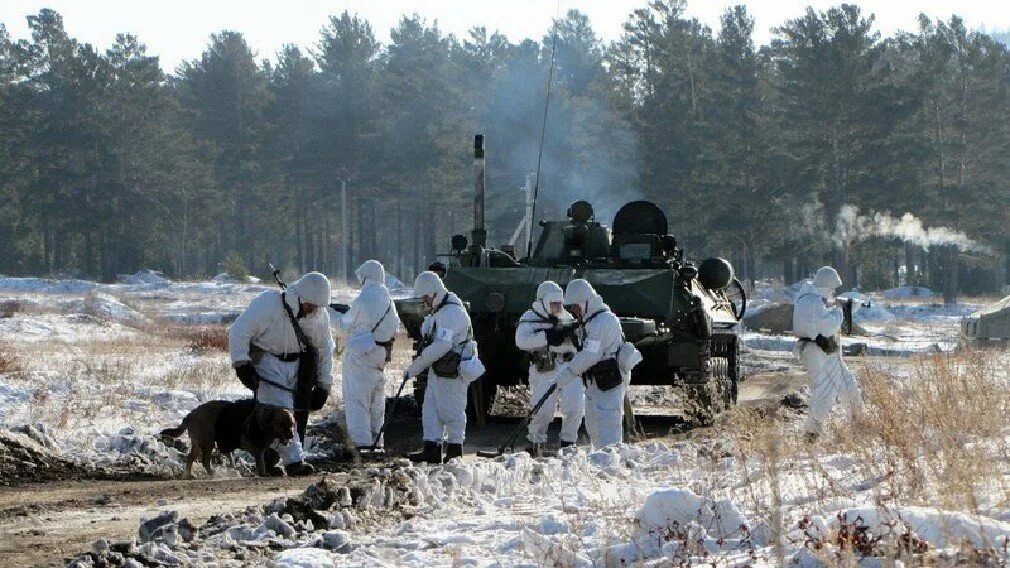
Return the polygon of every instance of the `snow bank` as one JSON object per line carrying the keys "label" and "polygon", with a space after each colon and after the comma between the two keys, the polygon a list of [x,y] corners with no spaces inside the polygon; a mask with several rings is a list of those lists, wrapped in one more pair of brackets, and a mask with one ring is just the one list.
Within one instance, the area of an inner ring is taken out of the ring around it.
{"label": "snow bank", "polygon": [[164,277],[161,271],[147,269],[143,269],[131,275],[120,276],[119,279],[122,283],[130,285],[163,286],[168,285],[171,281]]}
{"label": "snow bank", "polygon": [[82,301],[74,303],[79,311],[90,315],[123,323],[139,323],[148,319],[142,313],[111,296],[99,293],[93,293],[85,297]]}
{"label": "snow bank", "polygon": [[96,289],[97,283],[81,280],[59,280],[36,278],[14,278],[0,277],[0,290],[17,292],[36,293],[81,294],[90,292]]}
{"label": "snow bank", "polygon": [[886,309],[876,305],[871,305],[866,307],[861,306],[855,309],[853,315],[853,321],[858,324],[867,323],[885,323],[890,322],[896,319],[895,315]]}
{"label": "snow bank", "polygon": [[385,284],[387,288],[391,291],[402,291],[408,288],[402,281],[395,276],[387,272],[386,277]]}
{"label": "snow bank", "polygon": [[329,551],[318,548],[296,548],[282,552],[276,557],[275,561],[278,568],[332,568],[336,566],[333,556]]}
{"label": "snow bank", "polygon": [[872,534],[896,537],[909,532],[937,548],[946,548],[967,542],[976,548],[982,549],[992,547],[999,549],[1006,545],[1010,536],[1010,523],[982,516],[948,511],[934,508],[910,506],[899,507],[893,510],[883,510],[868,505],[843,511],[833,517],[830,527],[837,530],[843,520],[868,526]]}
{"label": "snow bank", "polygon": [[726,539],[743,537],[750,523],[733,503],[727,500],[717,501],[700,497],[688,489],[678,488],[671,488],[657,491],[648,496],[636,517],[640,527],[640,536],[644,542],[662,542],[670,539],[672,535],[694,523],[698,525],[697,538],[707,538]]}
{"label": "snow bank", "polygon": [[922,298],[931,298],[934,294],[930,289],[922,287],[908,286],[904,286],[885,290],[882,294],[884,298],[894,300],[899,299]]}
{"label": "snow bank", "polygon": [[871,300],[869,296],[858,291],[858,290],[854,288],[848,292],[842,293],[837,295],[838,298],[843,299],[850,299],[857,302],[867,302]]}

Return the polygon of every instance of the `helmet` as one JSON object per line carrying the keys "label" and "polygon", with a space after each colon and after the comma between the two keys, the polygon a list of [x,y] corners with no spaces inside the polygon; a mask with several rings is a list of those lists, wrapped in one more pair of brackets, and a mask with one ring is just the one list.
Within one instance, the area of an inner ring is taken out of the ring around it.
{"label": "helmet", "polygon": [[564,301],[566,305],[579,305],[583,312],[583,317],[588,310],[589,304],[598,296],[595,290],[587,280],[583,279],[576,279],[569,282],[565,289]]}
{"label": "helmet", "polygon": [[364,284],[367,280],[371,280],[379,284],[385,284],[385,270],[382,264],[376,260],[367,260],[357,269],[355,273],[360,283]]}
{"label": "helmet", "polygon": [[544,302],[544,304],[557,303],[564,303],[564,293],[561,287],[553,281],[548,280],[539,285],[536,292],[536,299]]}
{"label": "helmet", "polygon": [[417,276],[414,285],[414,293],[418,296],[433,296],[437,300],[444,296],[447,290],[444,284],[439,276],[433,272],[429,271],[424,271]]}
{"label": "helmet", "polygon": [[842,282],[836,270],[829,266],[824,266],[817,270],[813,279],[814,286],[821,289],[827,289],[833,291],[842,285]]}
{"label": "helmet", "polygon": [[300,302],[311,304],[318,306],[325,306],[329,304],[331,291],[329,279],[323,274],[318,272],[309,272],[302,277],[290,286],[291,290],[298,296]]}

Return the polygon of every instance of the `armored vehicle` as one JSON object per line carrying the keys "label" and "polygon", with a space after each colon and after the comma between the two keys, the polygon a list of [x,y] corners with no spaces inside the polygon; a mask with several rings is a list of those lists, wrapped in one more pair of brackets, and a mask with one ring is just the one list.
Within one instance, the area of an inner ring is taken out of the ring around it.
{"label": "armored vehicle", "polygon": [[[591,204],[583,200],[570,205],[567,219],[540,221],[540,235],[529,256],[518,258],[509,251],[487,248],[483,216],[483,140],[478,136],[475,146],[476,193],[473,243],[459,235],[453,237],[452,253],[443,256],[446,286],[469,305],[474,334],[488,373],[471,387],[470,411],[480,421],[491,406],[497,387],[525,383],[528,366],[513,340],[518,319],[533,301],[537,285],[548,279],[563,285],[576,278],[588,279],[620,319],[626,339],[635,343],[645,359],[633,370],[632,385],[668,385],[682,389],[689,417],[704,424],[736,401],[740,372],[738,324],[744,313],[746,298],[729,262],[713,257],[697,265],[685,258],[683,249],[669,232],[667,218],[659,207],[647,201],[632,201],[618,211],[610,227],[597,221]],[[407,327],[415,337],[422,314],[407,302],[400,306]]]}

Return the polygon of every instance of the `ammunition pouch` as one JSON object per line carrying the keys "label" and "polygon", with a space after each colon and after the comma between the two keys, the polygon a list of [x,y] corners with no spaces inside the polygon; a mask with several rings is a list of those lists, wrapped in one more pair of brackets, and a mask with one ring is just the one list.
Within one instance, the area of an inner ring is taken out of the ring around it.
{"label": "ammunition pouch", "polygon": [[800,342],[807,343],[813,343],[825,353],[829,355],[836,353],[839,349],[838,341],[833,337],[826,337],[820,334],[818,334],[816,338],[812,339],[804,337],[799,339]]}
{"label": "ammunition pouch", "polygon": [[438,376],[444,378],[458,378],[459,374],[459,367],[462,359],[462,355],[454,350],[451,350],[435,361],[431,366],[431,370]]}
{"label": "ammunition pouch", "polygon": [[537,372],[544,373],[550,372],[555,370],[557,365],[555,358],[549,350],[542,349],[529,352],[530,363],[535,368]]}
{"label": "ammunition pouch", "polygon": [[616,357],[611,357],[600,361],[588,369],[583,375],[583,380],[587,384],[591,381],[595,383],[597,388],[602,391],[608,391],[620,385],[623,381],[621,374],[619,365]]}

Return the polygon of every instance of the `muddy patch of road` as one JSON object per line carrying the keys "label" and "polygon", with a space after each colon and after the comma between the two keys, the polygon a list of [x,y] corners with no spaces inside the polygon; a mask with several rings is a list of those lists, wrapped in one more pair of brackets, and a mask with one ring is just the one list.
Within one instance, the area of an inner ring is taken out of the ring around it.
{"label": "muddy patch of road", "polygon": [[0,557],[4,566],[64,566],[66,558],[88,549],[97,538],[129,540],[136,537],[140,520],[154,517],[165,510],[174,510],[195,523],[203,522],[212,515],[227,511],[241,510],[250,505],[266,503],[276,498],[297,496],[318,477],[303,478],[244,478],[117,482],[111,481],[80,481],[36,484],[0,489]]}

